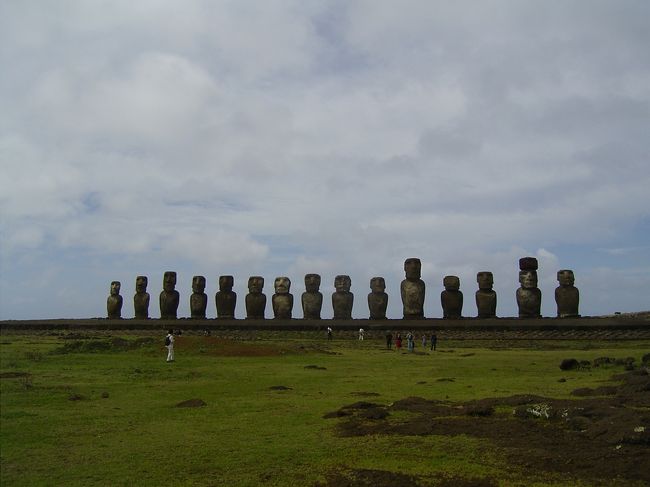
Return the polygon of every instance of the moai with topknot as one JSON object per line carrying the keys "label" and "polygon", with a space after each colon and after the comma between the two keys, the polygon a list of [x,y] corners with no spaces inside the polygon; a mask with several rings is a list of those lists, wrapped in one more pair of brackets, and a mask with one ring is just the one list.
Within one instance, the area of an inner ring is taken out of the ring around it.
{"label": "moai with topknot", "polygon": [[538,263],[537,259],[533,257],[525,257],[518,260],[520,269],[519,276],[520,287],[516,292],[516,297],[519,313],[519,318],[541,318],[541,292],[538,288],[538,279],[537,275]]}

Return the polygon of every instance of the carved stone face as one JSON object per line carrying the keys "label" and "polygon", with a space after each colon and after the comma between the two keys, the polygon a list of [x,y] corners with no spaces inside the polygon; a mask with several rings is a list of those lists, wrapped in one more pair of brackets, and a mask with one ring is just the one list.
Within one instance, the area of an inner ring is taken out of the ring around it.
{"label": "carved stone face", "polygon": [[164,291],[168,291],[166,292],[172,291],[175,289],[176,281],[176,272],[172,271],[166,271],[164,274],[163,283],[163,287]]}
{"label": "carved stone face", "polygon": [[520,271],[519,276],[519,281],[522,288],[527,289],[532,289],[536,288],[538,283],[537,276],[536,272],[532,271]]}
{"label": "carved stone face", "polygon": [[137,276],[136,279],[136,292],[138,293],[142,293],[146,292],[147,287],[148,283],[148,278],[145,276]]}
{"label": "carved stone face", "polygon": [[321,282],[321,276],[317,274],[306,274],[304,279],[305,281],[305,287],[307,292],[318,292]]}
{"label": "carved stone face", "polygon": [[560,285],[564,287],[570,287],[574,285],[575,281],[574,274],[572,270],[560,270],[557,274],[557,279]]}
{"label": "carved stone face", "polygon": [[370,288],[373,293],[381,293],[385,292],[385,287],[386,287],[384,278],[382,277],[373,277],[370,281]]}
{"label": "carved stone face", "polygon": [[477,274],[477,281],[480,289],[489,290],[493,288],[493,272],[483,271],[478,273]]}
{"label": "carved stone face", "polygon": [[264,278],[260,276],[251,276],[248,281],[248,287],[250,293],[257,294],[262,293],[263,288],[264,284]]}
{"label": "carved stone face", "polygon": [[460,286],[460,281],[458,277],[456,276],[445,276],[443,279],[443,284],[446,290],[449,291],[458,291]]}
{"label": "carved stone face", "polygon": [[420,279],[421,275],[421,263],[420,259],[416,258],[407,258],[404,263],[404,268],[405,274],[407,279]]}
{"label": "carved stone face", "polygon": [[274,286],[276,294],[288,294],[289,292],[291,283],[289,277],[278,277],[275,279]]}
{"label": "carved stone face", "polygon": [[112,281],[111,284],[110,290],[110,294],[114,296],[117,295],[119,295],[121,286],[121,283],[118,281]]}
{"label": "carved stone face", "polygon": [[339,275],[335,277],[334,285],[337,292],[349,292],[351,287],[351,280],[349,276],[345,275]]}
{"label": "carved stone face", "polygon": [[192,288],[194,293],[202,294],[204,292],[206,284],[206,280],[204,276],[194,276],[192,282]]}
{"label": "carved stone face", "polygon": [[232,289],[234,285],[234,277],[230,275],[224,275],[219,277],[219,287],[220,291],[232,291]]}

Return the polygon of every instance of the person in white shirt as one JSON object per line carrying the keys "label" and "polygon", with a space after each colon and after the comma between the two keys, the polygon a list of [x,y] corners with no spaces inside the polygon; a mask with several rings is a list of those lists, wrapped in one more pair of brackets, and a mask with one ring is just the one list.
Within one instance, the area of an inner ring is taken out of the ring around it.
{"label": "person in white shirt", "polygon": [[174,360],[174,338],[173,329],[169,329],[168,334],[167,334],[165,343],[168,350],[167,362],[173,362]]}

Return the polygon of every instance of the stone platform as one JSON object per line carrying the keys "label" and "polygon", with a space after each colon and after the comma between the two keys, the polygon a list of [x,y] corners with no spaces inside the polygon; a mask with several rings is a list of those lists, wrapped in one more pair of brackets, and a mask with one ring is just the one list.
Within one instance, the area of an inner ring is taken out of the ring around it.
{"label": "stone platform", "polygon": [[0,331],[31,331],[62,330],[129,331],[158,332],[172,328],[189,333],[237,331],[244,333],[270,331],[323,332],[330,326],[337,335],[346,331],[345,335],[354,333],[363,327],[368,338],[383,336],[385,331],[400,332],[411,331],[417,335],[435,333],[440,337],[459,339],[570,339],[593,340],[650,339],[650,317],[621,315],[608,317],[554,318],[527,319],[507,318],[486,319],[466,318],[453,320],[433,318],[418,320],[405,320],[399,319],[377,320],[360,319],[346,320],[325,319],[321,320],[283,319],[250,320],[244,319],[211,319],[199,320],[184,318],[173,320],[151,319],[147,320],[127,319],[110,320],[101,318],[91,319],[15,320],[0,321]]}

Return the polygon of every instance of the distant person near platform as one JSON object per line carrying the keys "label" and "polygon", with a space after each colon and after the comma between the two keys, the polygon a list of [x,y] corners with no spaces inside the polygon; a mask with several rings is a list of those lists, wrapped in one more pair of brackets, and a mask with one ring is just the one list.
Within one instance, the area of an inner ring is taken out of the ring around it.
{"label": "distant person near platform", "polygon": [[174,362],[174,334],[173,329],[169,329],[167,334],[165,338],[165,345],[168,350],[167,362]]}

